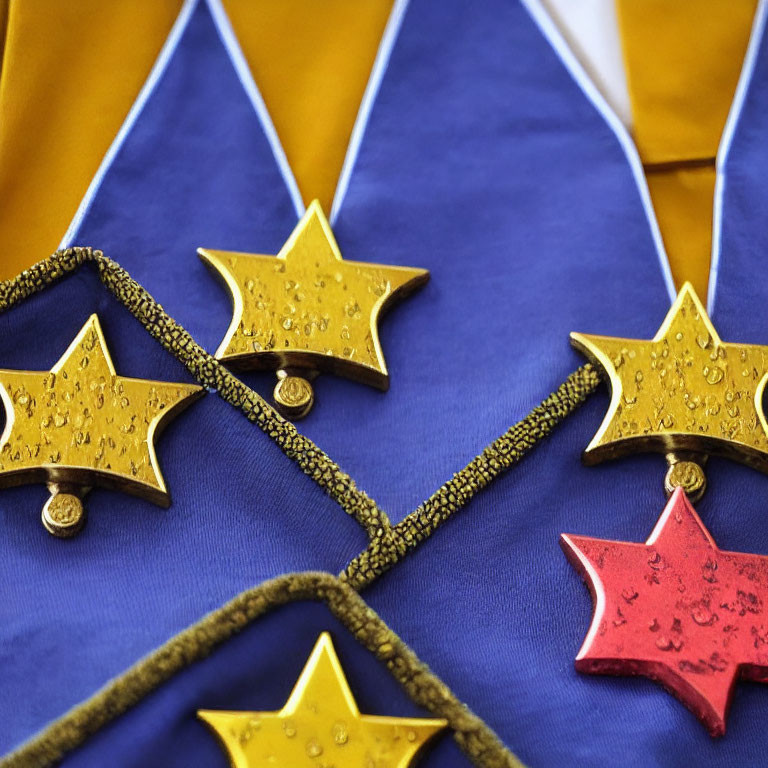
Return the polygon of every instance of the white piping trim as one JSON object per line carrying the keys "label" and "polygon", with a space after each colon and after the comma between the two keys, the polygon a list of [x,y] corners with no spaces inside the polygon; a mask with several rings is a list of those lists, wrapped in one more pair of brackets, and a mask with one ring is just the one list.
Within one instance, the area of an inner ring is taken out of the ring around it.
{"label": "white piping trim", "polygon": [[677,294],[664,244],[653,207],[643,167],[636,147],[624,125],[586,72],[539,0],[521,0],[521,1],[572,77],[615,134],[626,156],[634,177],[646,215],[657,254],[664,282],[671,302],[675,300]]}
{"label": "white piping trim", "polygon": [[73,242],[105,177],[142,111],[164,73],[173,54],[186,28],[199,0],[185,0],[147,79],[144,84],[113,141],[106,153],[83,198],[58,248],[68,248]]}
{"label": "white piping trim", "polygon": [[717,151],[713,217],[712,250],[707,303],[709,316],[713,315],[722,245],[722,232],[724,195],[726,184],[726,164],[735,133],[755,69],[760,43],[763,38],[768,12],[768,3],[764,0],[760,0],[754,18],[750,38],[741,72],[734,97]]}
{"label": "white piping trim", "polygon": [[351,176],[360,148],[370,115],[384,75],[407,8],[409,0],[397,0],[394,4],[384,31],[356,119],[338,181],[329,217],[330,225],[334,225],[347,192]]}
{"label": "white piping trim", "polygon": [[295,178],[262,96],[254,79],[224,8],[220,0],[205,0],[213,18],[216,28],[245,91],[248,96],[259,119],[291,198],[297,215],[300,219],[306,211],[304,203]]}

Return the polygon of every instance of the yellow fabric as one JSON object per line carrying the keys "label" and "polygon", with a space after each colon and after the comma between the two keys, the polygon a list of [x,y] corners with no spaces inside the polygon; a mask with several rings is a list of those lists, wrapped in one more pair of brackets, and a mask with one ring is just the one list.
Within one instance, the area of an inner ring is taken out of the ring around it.
{"label": "yellow fabric", "polygon": [[[23,0],[11,3],[5,31],[6,42],[0,76],[0,262],[0,278],[7,278],[56,249],[91,179],[148,74],[178,12],[182,0],[135,0],[131,2]],[[352,4],[347,0],[227,0],[226,7],[264,98],[306,201],[318,197],[328,211],[356,116],[393,0],[368,0]],[[7,0],[0,0],[0,26],[3,22]]]}
{"label": "yellow fabric", "polygon": [[[5,33],[0,89],[0,277],[7,278],[56,249],[93,176],[147,76],[177,14],[182,0],[134,0],[130,2],[106,2],[102,0],[11,0],[3,29]],[[0,0],[0,23],[6,4]]]}
{"label": "yellow fabric", "polygon": [[8,8],[9,0],[0,0],[0,77],[2,72],[1,66],[3,59],[3,55],[5,44],[5,39],[7,27]]}
{"label": "yellow fabric", "polygon": [[651,197],[667,251],[672,272],[679,287],[687,280],[691,282],[699,296],[705,297],[707,293],[712,231],[714,186],[716,176],[714,167],[703,167],[668,169],[661,171],[646,170],[646,176]]}
{"label": "yellow fabric", "polygon": [[331,202],[350,136],[383,32],[394,0],[273,0],[223,0],[249,65],[267,106],[305,202],[318,198],[326,212],[330,211]]}
{"label": "yellow fabric", "polygon": [[[677,285],[689,279],[701,295],[706,295],[710,256],[715,157],[740,74],[756,7],[755,0],[616,0],[633,116],[633,132],[643,162],[646,166],[650,192]],[[680,169],[675,164],[711,160],[710,168]],[[673,164],[667,168],[651,168],[659,164]]]}

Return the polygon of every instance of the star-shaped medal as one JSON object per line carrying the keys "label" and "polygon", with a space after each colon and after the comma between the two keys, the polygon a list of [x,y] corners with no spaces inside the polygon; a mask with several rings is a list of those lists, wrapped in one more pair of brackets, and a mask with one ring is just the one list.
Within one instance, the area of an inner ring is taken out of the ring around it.
{"label": "star-shaped medal", "polygon": [[714,737],[725,733],[727,713],[737,678],[768,683],[768,557],[719,550],[681,488],[673,493],[646,544],[613,541],[563,534],[560,541],[568,559],[586,581],[593,596],[594,617],[575,664],[580,672],[595,674],[642,675],[659,682],[689,707]]}
{"label": "star-shaped medal", "polygon": [[683,452],[718,454],[743,462],[768,473],[768,427],[762,405],[763,393],[768,376],[768,346],[722,343],[690,283],[686,282],[655,337],[649,341],[571,333],[572,343],[607,373],[612,391],[611,403],[603,423],[584,453],[584,461],[590,464],[636,451]]}
{"label": "star-shaped medal", "polygon": [[443,719],[422,719],[361,715],[349,687],[333,647],[329,633],[325,632],[320,637],[285,706],[278,712],[236,712],[201,710],[197,714],[216,734],[227,751],[234,768],[258,768],[269,765],[287,766],[292,768],[326,766],[370,766],[374,768],[407,768],[415,756],[429,740],[448,724]]}
{"label": "star-shaped medal", "polygon": [[318,202],[314,200],[277,256],[199,249],[200,256],[225,282],[232,296],[234,317],[215,355],[227,364],[243,368],[277,370],[279,378],[275,391],[275,401],[286,415],[297,418],[307,413],[314,399],[310,380],[317,372],[323,371],[351,378],[384,390],[389,387],[389,378],[378,335],[378,319],[382,310],[427,282],[429,274],[426,270],[343,260],[330,226]]}
{"label": "star-shaped medal", "polygon": [[169,505],[169,495],[159,468],[153,441],[166,422],[204,392],[195,385],[128,378],[117,375],[97,316],[92,315],[63,355],[50,371],[37,372],[0,370],[0,393],[6,417],[5,428],[0,439],[0,487],[46,481],[52,494],[43,511],[43,523],[53,535],[67,536],[77,532],[84,522],[83,509],[80,498],[88,488],[96,483],[139,495],[161,506]]}

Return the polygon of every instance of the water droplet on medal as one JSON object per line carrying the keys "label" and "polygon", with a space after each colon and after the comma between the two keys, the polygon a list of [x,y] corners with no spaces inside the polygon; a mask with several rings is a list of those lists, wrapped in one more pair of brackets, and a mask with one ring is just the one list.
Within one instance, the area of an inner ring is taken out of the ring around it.
{"label": "water droplet on medal", "polygon": [[694,608],[691,613],[691,617],[695,623],[701,626],[711,626],[717,619],[717,615],[712,613],[709,608],[703,605],[701,605]]}
{"label": "water droplet on medal", "polygon": [[313,739],[306,743],[306,754],[310,757],[317,757],[322,755],[323,751],[322,747],[317,740]]}
{"label": "water droplet on medal", "polygon": [[334,725],[333,734],[334,743],[339,746],[343,746],[348,743],[349,735],[346,726],[342,723],[338,723]]}
{"label": "water droplet on medal", "polygon": [[704,367],[704,373],[706,380],[710,385],[714,385],[718,383],[722,380],[724,376],[724,372],[720,367],[716,366],[710,367]]}

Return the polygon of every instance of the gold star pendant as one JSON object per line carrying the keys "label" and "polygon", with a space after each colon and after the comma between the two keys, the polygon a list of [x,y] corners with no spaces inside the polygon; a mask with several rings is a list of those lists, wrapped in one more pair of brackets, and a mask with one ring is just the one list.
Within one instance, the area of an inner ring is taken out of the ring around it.
{"label": "gold star pendant", "polygon": [[43,522],[48,531],[59,536],[71,536],[81,528],[85,519],[81,497],[94,483],[139,495],[159,505],[168,506],[169,496],[158,465],[153,440],[165,423],[204,392],[202,388],[194,385],[125,378],[116,374],[98,318],[94,313],[88,320],[64,354],[50,371],[36,372],[0,370],[0,393],[6,417],[5,429],[0,437],[0,487],[45,481],[53,494],[43,509]]}
{"label": "gold star pendant", "polygon": [[389,378],[378,335],[378,314],[395,300],[403,298],[428,280],[430,274],[426,270],[343,260],[330,226],[318,201],[314,200],[277,256],[198,249],[199,256],[225,281],[233,301],[233,317],[228,330],[216,353],[217,358],[236,367],[279,371],[274,395],[277,405],[285,415],[298,419],[310,410],[314,398],[310,380],[320,371],[348,377],[383,390],[389,387]]}
{"label": "gold star pendant", "polygon": [[656,335],[651,341],[626,339],[571,333],[572,344],[603,369],[609,378],[612,395],[610,406],[602,425],[584,453],[584,462],[590,464],[636,451],[687,452],[725,455],[768,473],[768,427],[762,405],[762,398],[768,375],[768,346],[724,343],[720,339],[691,285],[686,282]]}
{"label": "gold star pendant", "polygon": [[361,715],[349,687],[328,633],[324,631],[319,639],[285,706],[279,712],[236,712],[199,710],[198,715],[214,732],[228,752],[233,768],[258,768],[269,765],[284,766],[292,768],[327,766],[369,766],[373,768],[406,768],[425,744],[448,724],[444,719],[419,719]]}

